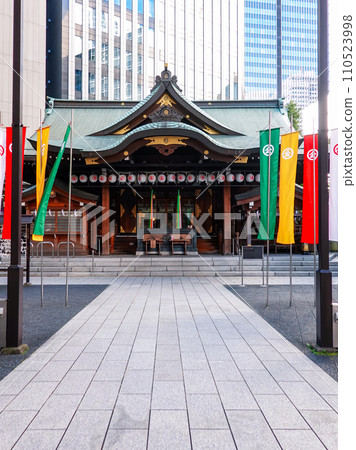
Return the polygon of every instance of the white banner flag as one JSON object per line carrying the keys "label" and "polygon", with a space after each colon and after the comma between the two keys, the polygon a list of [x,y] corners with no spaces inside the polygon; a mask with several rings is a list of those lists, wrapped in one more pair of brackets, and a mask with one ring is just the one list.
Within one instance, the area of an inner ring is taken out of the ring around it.
{"label": "white banner flag", "polygon": [[5,176],[6,160],[6,128],[0,127],[0,212],[2,208],[2,199],[4,183]]}
{"label": "white banner flag", "polygon": [[330,145],[330,179],[329,202],[329,241],[338,241],[338,130],[336,129],[331,130]]}

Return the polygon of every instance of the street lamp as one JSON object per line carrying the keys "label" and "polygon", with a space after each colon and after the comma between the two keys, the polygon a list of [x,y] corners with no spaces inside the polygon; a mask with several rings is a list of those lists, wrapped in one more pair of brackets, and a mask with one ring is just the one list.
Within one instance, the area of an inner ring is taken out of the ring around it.
{"label": "street lamp", "polygon": [[329,269],[329,222],[328,187],[327,183],[328,171],[328,116],[327,112],[328,86],[329,73],[328,62],[328,0],[318,0],[318,104],[319,128],[318,133],[319,155],[318,167],[319,187],[319,260],[318,269],[316,273],[316,321],[317,345],[324,348],[333,347],[332,330],[332,275]]}
{"label": "street lamp", "polygon": [[11,261],[8,270],[7,314],[6,343],[6,347],[20,347],[22,343],[23,313],[23,268],[21,264],[21,209],[22,187],[22,137],[23,133],[22,114],[22,0],[14,0],[13,35],[13,89],[12,134],[12,181],[11,236]]}

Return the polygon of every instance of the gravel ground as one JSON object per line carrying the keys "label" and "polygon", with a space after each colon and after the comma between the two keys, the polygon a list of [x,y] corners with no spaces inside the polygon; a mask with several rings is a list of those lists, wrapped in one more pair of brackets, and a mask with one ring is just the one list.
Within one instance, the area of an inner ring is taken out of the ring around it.
{"label": "gravel ground", "polygon": [[[316,345],[316,311],[314,307],[314,289],[313,285],[303,285],[293,286],[293,302],[292,307],[289,306],[290,300],[290,290],[289,286],[269,286],[269,307],[265,308],[266,300],[266,288],[262,288],[258,286],[249,286],[243,287],[236,285],[234,286],[225,286],[230,290],[236,294],[236,292],[242,296],[246,303],[287,339],[305,354],[334,379],[338,381],[338,356],[315,355],[309,349],[306,344]],[[337,286],[333,286],[333,302],[337,303],[337,297],[338,293]]]}
{"label": "gravel ground", "polygon": [[[65,286],[53,285],[46,285],[44,288],[44,305],[41,309],[40,302],[40,286],[32,286],[24,287],[23,314],[23,342],[29,346],[29,351],[24,355],[0,355],[0,379],[4,378],[10,372],[48,339],[102,292],[108,286],[104,285],[69,285],[69,307],[64,307],[65,293]],[[6,298],[6,286],[0,286],[0,298]]]}

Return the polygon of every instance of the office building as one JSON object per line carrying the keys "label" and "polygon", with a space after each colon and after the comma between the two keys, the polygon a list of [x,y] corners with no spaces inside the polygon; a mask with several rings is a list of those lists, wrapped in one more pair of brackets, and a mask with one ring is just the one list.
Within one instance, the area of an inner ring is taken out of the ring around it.
{"label": "office building", "polygon": [[[30,136],[39,125],[40,121],[40,110],[44,111],[45,105],[45,78],[46,56],[46,0],[26,0],[23,5],[23,110],[24,126],[28,127],[26,136]],[[0,115],[1,113],[0,123],[5,126],[10,126],[12,122],[12,84],[13,74],[12,70],[13,60],[13,1],[2,1],[0,12],[0,28],[1,32],[0,47]]]}
{"label": "office building", "polygon": [[[266,0],[262,1],[250,0],[245,0],[244,4],[245,26],[245,73],[244,94],[246,99],[260,99],[275,98],[280,96],[295,100],[298,106],[304,107],[308,104],[314,102],[317,94],[315,87],[317,83],[317,0]],[[278,84],[278,64],[280,64],[280,74],[281,78]],[[278,53],[280,59],[278,63]]]}
{"label": "office building", "polygon": [[147,96],[155,82],[155,74],[160,73],[166,62],[171,71],[177,75],[184,95],[191,99],[234,99],[243,97],[243,47],[243,0],[197,0],[193,1],[157,0],[48,0],[48,24],[47,95],[57,98],[111,100],[140,100]]}

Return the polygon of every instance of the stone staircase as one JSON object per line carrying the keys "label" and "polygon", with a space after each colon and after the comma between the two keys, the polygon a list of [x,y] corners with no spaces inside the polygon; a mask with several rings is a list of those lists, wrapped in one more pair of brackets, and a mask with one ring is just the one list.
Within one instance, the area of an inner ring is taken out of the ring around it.
{"label": "stone staircase", "polygon": [[[216,276],[229,277],[241,275],[242,262],[239,256],[206,255],[184,256],[123,256],[116,255],[112,256],[79,257],[69,258],[69,277],[115,277],[120,275],[125,276],[142,276],[146,277],[155,276],[196,276],[200,277],[209,276]],[[292,273],[294,277],[314,277],[314,255],[293,255]],[[269,277],[289,277],[290,264],[289,255],[277,255],[269,256]],[[44,257],[43,265],[44,277],[61,277],[66,275],[66,257]],[[244,277],[262,277],[262,260],[244,259]],[[40,277],[41,261],[39,257],[31,257],[31,277]],[[330,266],[333,276],[337,276],[338,265],[336,254],[330,254]],[[9,262],[3,259],[0,266],[4,269],[0,272],[0,276],[6,276],[7,272],[3,270],[8,266]],[[266,272],[266,255],[263,266]]]}

